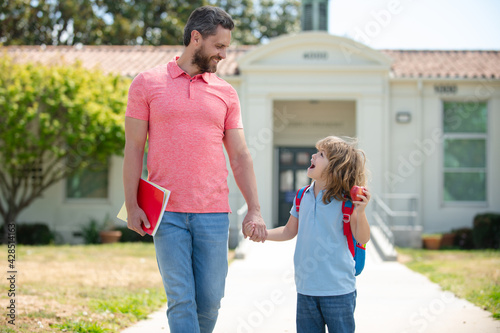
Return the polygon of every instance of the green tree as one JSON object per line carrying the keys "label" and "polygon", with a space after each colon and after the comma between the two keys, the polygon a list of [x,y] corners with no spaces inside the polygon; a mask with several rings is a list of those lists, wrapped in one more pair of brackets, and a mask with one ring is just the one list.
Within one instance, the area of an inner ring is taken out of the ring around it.
{"label": "green tree", "polygon": [[0,42],[6,45],[38,45],[42,44],[53,45],[61,44],[72,45],[79,43],[86,44],[92,44],[98,37],[102,28],[106,25],[102,16],[97,14],[102,12],[99,8],[99,4],[102,0],[11,0],[0,2]]}
{"label": "green tree", "polygon": [[257,37],[260,42],[285,34],[300,31],[300,1],[285,1],[261,0],[260,3],[261,9],[257,18]]}
{"label": "green tree", "polygon": [[52,10],[51,6],[44,2],[35,6],[24,0],[0,1],[0,42],[9,45],[25,44],[27,45],[52,44],[51,30],[52,22],[50,21],[49,14]]}
{"label": "green tree", "polygon": [[191,1],[181,0],[150,0],[146,1],[132,0],[9,0],[0,3],[0,43],[7,45],[37,45],[41,44],[54,45],[74,45],[79,43],[87,45],[177,45],[182,44],[183,28],[190,14],[195,8],[205,5],[214,5],[223,8],[234,18],[236,25],[233,35],[234,44],[257,44],[270,38],[283,34],[300,31],[299,14],[300,2],[296,0],[196,0]]}
{"label": "green tree", "polygon": [[50,186],[84,169],[91,170],[106,164],[110,155],[121,154],[124,144],[123,118],[127,100],[127,90],[131,80],[111,75],[105,75],[96,70],[90,71],[79,65],[69,66],[48,66],[15,63],[6,55],[0,58],[0,213],[4,222],[4,236],[7,237],[7,223],[15,222],[20,212],[27,207]]}

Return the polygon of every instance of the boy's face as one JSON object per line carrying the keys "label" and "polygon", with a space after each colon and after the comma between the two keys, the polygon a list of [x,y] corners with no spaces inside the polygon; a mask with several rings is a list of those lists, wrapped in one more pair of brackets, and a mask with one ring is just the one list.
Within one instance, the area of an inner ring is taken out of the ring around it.
{"label": "boy's face", "polygon": [[311,165],[308,169],[307,172],[307,176],[315,180],[321,180],[328,165],[328,159],[325,151],[320,149],[317,153],[312,155],[311,161]]}
{"label": "boy's face", "polygon": [[226,52],[231,40],[231,31],[218,25],[216,34],[207,36],[206,38],[201,40],[201,43],[195,52],[192,61],[199,69],[200,73],[209,72],[213,73],[216,72],[219,61],[226,58]]}

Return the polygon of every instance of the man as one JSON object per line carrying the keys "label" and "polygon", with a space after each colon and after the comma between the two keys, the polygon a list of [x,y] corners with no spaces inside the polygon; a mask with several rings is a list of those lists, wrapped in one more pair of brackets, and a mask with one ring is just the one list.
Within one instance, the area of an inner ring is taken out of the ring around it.
{"label": "man", "polygon": [[170,190],[171,194],[164,217],[154,238],[157,259],[168,300],[167,315],[171,332],[212,332],[216,322],[220,301],[223,296],[227,269],[228,213],[230,209],[228,202],[227,170],[222,145],[226,148],[236,182],[248,205],[248,212],[243,223],[256,223],[257,227],[250,239],[263,242],[267,234],[260,212],[253,164],[244,137],[237,93],[229,84],[215,75],[218,62],[225,58],[234,24],[230,16],[219,8],[207,6],[194,10],[184,28],[184,53],[170,62],[139,74],[130,86],[125,123],[126,142],[123,175],[129,228],[144,236],[141,224],[150,225],[144,213],[138,206],[136,195],[142,168],[142,161],[146,140],[148,136],[148,179]]}

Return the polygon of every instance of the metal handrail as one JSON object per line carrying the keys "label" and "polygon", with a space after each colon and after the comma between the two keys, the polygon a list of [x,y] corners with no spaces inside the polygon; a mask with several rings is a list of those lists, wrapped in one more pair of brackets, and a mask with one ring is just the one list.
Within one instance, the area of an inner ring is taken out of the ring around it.
{"label": "metal handrail", "polygon": [[373,213],[374,220],[380,229],[387,240],[390,244],[394,244],[394,235],[388,226],[383,220],[380,215],[376,212]]}
{"label": "metal handrail", "polygon": [[[374,226],[377,226],[383,238],[393,246],[397,243],[394,232],[397,230],[403,230],[408,227],[413,230],[419,230],[421,227],[418,212],[418,195],[413,194],[409,194],[387,193],[389,194],[373,195],[373,203],[372,214]],[[396,210],[390,207],[389,204],[393,205],[390,200],[404,200],[408,203],[407,210]]]}
{"label": "metal handrail", "polygon": [[381,197],[393,199],[417,199],[419,198],[418,194],[404,193],[385,193],[380,195]]}
{"label": "metal handrail", "polygon": [[374,201],[375,205],[375,210],[380,207],[381,213],[386,215],[389,219],[389,227],[396,225],[392,220],[392,218],[407,217],[413,218],[411,223],[413,227],[419,227],[418,213],[415,208],[415,210],[396,211],[391,209],[381,197],[392,199],[397,199],[410,200],[415,201],[414,207],[418,207],[417,206],[416,200],[418,200],[418,195],[414,194],[404,194],[390,193],[388,194],[384,194],[380,196],[376,195],[373,196]]}
{"label": "metal handrail", "polygon": [[[375,195],[374,194],[374,199],[377,203],[389,216],[394,217],[414,217],[418,216],[417,212],[413,211],[395,211],[390,208],[379,196]],[[397,197],[394,195],[390,195],[392,196],[388,198],[395,199],[417,199],[409,196],[405,196]]]}

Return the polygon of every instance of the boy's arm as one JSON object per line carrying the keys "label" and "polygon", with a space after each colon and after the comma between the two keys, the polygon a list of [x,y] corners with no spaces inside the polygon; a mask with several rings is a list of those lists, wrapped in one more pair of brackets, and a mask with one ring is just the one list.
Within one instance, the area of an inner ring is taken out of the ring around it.
{"label": "boy's arm", "polygon": [[274,229],[268,230],[267,240],[274,241],[284,241],[292,239],[297,235],[298,231],[298,219],[291,214],[290,217],[286,225]]}
{"label": "boy's arm", "polygon": [[369,201],[371,196],[369,191],[364,190],[364,195],[358,195],[363,201],[353,201],[355,208],[351,217],[351,230],[356,241],[361,244],[366,244],[370,239],[370,227],[365,212],[365,208]]}
{"label": "boy's arm", "polygon": [[356,208],[351,217],[351,230],[356,241],[361,244],[366,244],[370,239],[370,227],[364,210],[362,211],[356,212]]}

